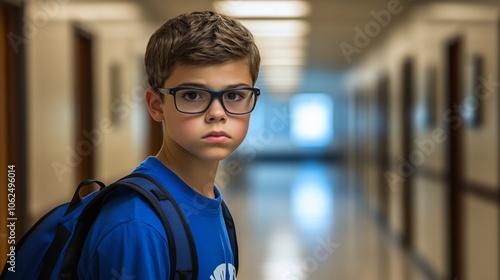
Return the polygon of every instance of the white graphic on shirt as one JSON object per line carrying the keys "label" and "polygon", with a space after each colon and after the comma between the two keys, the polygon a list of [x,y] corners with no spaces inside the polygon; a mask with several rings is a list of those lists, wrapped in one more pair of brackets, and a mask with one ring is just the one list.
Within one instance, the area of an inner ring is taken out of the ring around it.
{"label": "white graphic on shirt", "polygon": [[125,267],[123,267],[120,273],[114,269],[111,270],[111,274],[112,273],[114,277],[110,280],[132,280],[136,278],[135,276],[131,276],[127,275],[125,271]]}
{"label": "white graphic on shirt", "polygon": [[[230,264],[220,264],[214,271],[212,276],[210,276],[210,280],[237,280],[236,277],[236,269],[233,264],[229,263]],[[228,267],[229,277],[230,278],[226,278],[227,273],[227,269]]]}

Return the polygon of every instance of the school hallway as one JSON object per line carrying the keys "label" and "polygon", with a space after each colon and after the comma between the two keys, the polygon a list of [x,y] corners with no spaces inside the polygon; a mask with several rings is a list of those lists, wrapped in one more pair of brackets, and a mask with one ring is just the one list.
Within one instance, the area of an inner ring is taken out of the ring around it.
{"label": "school hallway", "polygon": [[[256,86],[260,92],[245,140],[220,166],[215,180],[233,214],[237,227],[240,251],[239,280],[500,280],[500,0],[360,0],[346,1],[312,0],[273,1],[203,0],[105,0],[0,0],[0,170],[0,182],[16,179],[14,184],[0,183],[0,264],[6,261],[11,239],[17,242],[37,219],[54,207],[70,200],[78,183],[91,177],[109,184],[131,172],[144,159],[157,153],[162,144],[162,125],[151,118],[143,100],[149,85],[144,63],[144,53],[151,34],[168,19],[193,11],[213,10],[233,16],[251,31],[262,57]],[[15,230],[7,231],[8,214],[16,217]],[[15,194],[15,203],[8,200],[8,193]]]}

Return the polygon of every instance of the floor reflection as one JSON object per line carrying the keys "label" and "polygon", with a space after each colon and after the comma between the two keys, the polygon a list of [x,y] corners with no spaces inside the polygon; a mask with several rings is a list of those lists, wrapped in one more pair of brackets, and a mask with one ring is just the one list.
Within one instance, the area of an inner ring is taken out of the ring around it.
{"label": "floor reflection", "polygon": [[307,236],[320,234],[323,234],[329,230],[334,217],[333,204],[334,198],[333,189],[334,183],[327,168],[323,164],[316,162],[306,162],[297,167],[300,168],[292,180],[290,197],[291,203],[291,214],[293,223],[296,229],[307,233]]}
{"label": "floor reflection", "polygon": [[[240,250],[240,263],[239,280],[261,279],[266,280],[295,280],[310,279],[314,280],[337,279],[343,280],[374,279],[388,280],[387,257],[381,260],[380,256],[393,256],[401,258],[396,249],[392,249],[383,236],[359,205],[356,192],[349,189],[346,170],[336,164],[312,161],[303,162],[256,162],[245,167],[245,171],[232,178],[224,192],[225,198],[233,213],[237,226]],[[398,278],[396,270],[394,279],[404,279]]]}

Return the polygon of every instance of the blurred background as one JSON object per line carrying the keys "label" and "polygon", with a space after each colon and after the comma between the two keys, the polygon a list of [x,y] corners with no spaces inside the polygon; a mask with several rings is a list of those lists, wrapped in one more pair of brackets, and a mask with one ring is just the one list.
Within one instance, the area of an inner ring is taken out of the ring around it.
{"label": "blurred background", "polygon": [[199,10],[214,10],[238,17],[254,34],[263,58],[258,84],[263,93],[253,114],[248,137],[239,149],[220,165],[217,181],[236,221],[240,246],[240,279],[347,279],[389,279],[500,280],[499,145],[499,74],[500,1],[445,0],[441,1],[381,0],[216,1],[200,0],[179,1],[165,0],[117,1],[52,0],[18,1],[0,0],[0,109],[1,159],[0,260],[4,263],[7,253],[7,177],[15,175],[15,211],[17,240],[39,218],[54,206],[69,200],[78,182],[91,177],[110,183],[128,173],[146,157],[157,152],[161,141],[161,126],[151,121],[143,102],[143,94],[147,84],[143,63],[145,47],[150,35],[166,20],[181,13]]}

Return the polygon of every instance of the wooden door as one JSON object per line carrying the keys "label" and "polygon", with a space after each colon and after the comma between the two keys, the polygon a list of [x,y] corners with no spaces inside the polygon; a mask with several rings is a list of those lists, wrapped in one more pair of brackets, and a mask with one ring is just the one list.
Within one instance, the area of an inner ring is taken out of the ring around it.
{"label": "wooden door", "polygon": [[74,31],[75,57],[75,84],[76,102],[75,106],[76,118],[75,134],[76,144],[75,143],[76,150],[79,154],[81,161],[77,169],[76,180],[79,182],[94,177],[95,144],[91,136],[94,129],[94,114],[95,110],[93,88],[93,55],[92,50],[93,46],[92,35],[75,26]]}
{"label": "wooden door", "polygon": [[[463,160],[462,151],[462,126],[455,123],[451,121],[446,123],[446,130],[449,136],[449,144],[446,153],[447,171],[446,175],[447,185],[449,223],[448,227],[449,253],[449,279],[463,279],[461,268],[462,256],[462,243],[463,229],[461,224],[462,196],[462,184],[463,180],[462,175],[462,164]],[[447,101],[446,108],[454,108],[455,104],[461,104],[461,78],[462,64],[461,60],[462,54],[462,41],[458,38],[449,43],[447,50]],[[460,118],[459,113],[454,110],[448,118],[448,120]]]}
{"label": "wooden door", "polygon": [[[30,223],[27,216],[27,150],[26,119],[25,76],[25,47],[22,35],[23,17],[23,7],[5,2],[0,0],[0,132],[2,138],[0,142],[0,181],[0,197],[2,206],[0,210],[0,236],[1,248],[0,263],[5,263],[8,248],[13,245],[12,240],[18,241],[25,232],[27,227]],[[7,227],[6,223],[15,225],[12,231]]]}

